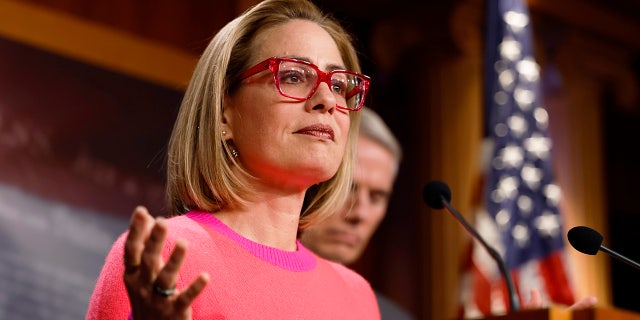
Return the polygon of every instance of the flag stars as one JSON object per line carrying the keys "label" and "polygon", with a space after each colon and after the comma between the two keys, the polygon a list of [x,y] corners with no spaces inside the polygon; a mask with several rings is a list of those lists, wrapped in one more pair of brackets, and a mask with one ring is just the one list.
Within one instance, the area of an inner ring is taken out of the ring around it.
{"label": "flag stars", "polygon": [[520,42],[511,37],[503,37],[503,39],[499,46],[499,51],[502,58],[512,61],[516,61],[520,59],[522,47]]}
{"label": "flag stars", "polygon": [[528,56],[516,63],[516,69],[520,75],[520,77],[526,81],[531,82],[536,82],[539,78],[539,73],[540,67],[531,56]]}
{"label": "flag stars", "polygon": [[498,155],[495,159],[499,162],[493,165],[500,169],[507,167],[516,168],[520,167],[524,159],[524,152],[520,146],[514,145],[507,145],[501,150],[500,150]]}
{"label": "flag stars", "polygon": [[530,164],[525,164],[521,171],[521,176],[523,181],[530,189],[535,190],[539,187],[541,180],[543,176],[543,171]]}
{"label": "flag stars", "polygon": [[561,198],[561,191],[560,187],[552,183],[546,185],[543,189],[543,193],[547,199],[547,202],[552,206],[558,206]]}
{"label": "flag stars", "polygon": [[508,134],[509,130],[508,126],[506,124],[502,123],[499,123],[495,125],[494,130],[495,135],[499,137],[504,137]]}
{"label": "flag stars", "polygon": [[530,238],[530,234],[529,229],[525,224],[520,223],[515,226],[512,230],[512,236],[516,241],[516,242],[521,248],[526,246],[529,242]]}
{"label": "flag stars", "polygon": [[544,108],[540,107],[536,107],[534,110],[533,115],[536,122],[537,127],[541,130],[546,130],[548,126],[548,122],[549,118],[547,111]]}
{"label": "flag stars", "polygon": [[513,11],[508,11],[503,14],[503,19],[511,30],[515,33],[521,33],[526,27],[529,23],[529,18],[527,14],[519,12]]}
{"label": "flag stars", "polygon": [[547,159],[551,148],[551,140],[548,138],[536,133],[534,134],[523,142],[525,148],[527,152],[533,155],[539,159]]}
{"label": "flag stars", "polygon": [[500,179],[497,185],[497,187],[492,193],[492,200],[498,204],[506,199],[510,199],[514,198],[517,193],[518,185],[518,180],[514,177],[508,176]]}
{"label": "flag stars", "polygon": [[511,69],[507,69],[500,72],[499,72],[498,76],[498,80],[502,88],[507,91],[511,91],[513,89],[516,78],[516,73]]}
{"label": "flag stars", "polygon": [[508,210],[504,209],[502,209],[495,215],[495,220],[498,226],[502,229],[506,229],[509,227],[509,223],[511,219],[511,215]]}
{"label": "flag stars", "polygon": [[520,87],[515,89],[513,95],[514,99],[520,108],[522,110],[526,111],[530,110],[533,103],[536,98],[536,94],[533,91],[523,88]]}
{"label": "flag stars", "polygon": [[518,198],[517,204],[519,209],[523,216],[524,217],[529,217],[533,209],[533,203],[532,199],[528,196],[523,195],[519,197]]}
{"label": "flag stars", "polygon": [[509,95],[504,91],[499,91],[495,93],[494,97],[494,101],[499,105],[506,105],[509,100]]}
{"label": "flag stars", "polygon": [[560,230],[560,223],[557,215],[549,211],[545,211],[542,215],[534,219],[534,223],[540,235],[550,237],[555,237],[559,234]]}
{"label": "flag stars", "polygon": [[528,130],[528,124],[526,120],[521,115],[518,115],[520,114],[509,117],[507,121],[508,125],[508,126],[515,136],[520,137],[522,137],[524,133]]}

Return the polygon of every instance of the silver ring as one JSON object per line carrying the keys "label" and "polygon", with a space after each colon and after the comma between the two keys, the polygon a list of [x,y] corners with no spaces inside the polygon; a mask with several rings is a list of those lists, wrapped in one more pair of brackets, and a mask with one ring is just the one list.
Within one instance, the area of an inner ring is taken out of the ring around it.
{"label": "silver ring", "polygon": [[155,284],[153,286],[153,292],[161,296],[166,297],[173,295],[175,293],[176,289],[175,287],[168,289],[162,289],[159,285]]}

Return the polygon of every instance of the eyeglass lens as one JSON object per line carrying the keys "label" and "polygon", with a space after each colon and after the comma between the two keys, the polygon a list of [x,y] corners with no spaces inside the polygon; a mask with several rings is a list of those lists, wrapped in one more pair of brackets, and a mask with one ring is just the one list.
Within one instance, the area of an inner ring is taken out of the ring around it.
{"label": "eyeglass lens", "polygon": [[[301,63],[289,61],[281,61],[278,69],[277,82],[281,93],[290,97],[300,99],[307,99],[317,88],[319,84],[318,77],[318,72],[311,66]],[[364,93],[364,85],[365,81],[362,77],[343,71],[335,71],[331,73],[330,83],[330,87],[336,99],[338,105],[349,109],[357,109],[361,104]]]}

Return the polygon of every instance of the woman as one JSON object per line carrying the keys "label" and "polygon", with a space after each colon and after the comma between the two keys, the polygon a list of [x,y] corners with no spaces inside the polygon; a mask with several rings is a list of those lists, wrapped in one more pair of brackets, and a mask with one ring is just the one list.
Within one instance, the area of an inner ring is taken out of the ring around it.
{"label": "woman", "polygon": [[227,319],[379,319],[375,297],[368,283],[349,269],[315,256],[295,240],[298,231],[338,209],[349,194],[359,115],[369,83],[367,76],[356,73],[359,69],[356,53],[347,34],[335,21],[325,16],[308,0],[267,0],[250,9],[220,30],[201,57],[187,90],[169,143],[167,195],[170,209],[176,217],[153,219],[144,207],[136,208],[132,216],[129,231],[118,239],[109,253],[93,294],[87,315],[90,319]]}

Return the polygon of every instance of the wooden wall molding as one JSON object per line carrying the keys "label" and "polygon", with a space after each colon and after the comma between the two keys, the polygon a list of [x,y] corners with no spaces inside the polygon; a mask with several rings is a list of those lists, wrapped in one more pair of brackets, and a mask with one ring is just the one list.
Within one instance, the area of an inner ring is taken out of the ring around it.
{"label": "wooden wall molding", "polygon": [[75,17],[71,15],[18,1],[0,0],[0,36],[69,58],[81,61],[175,89],[184,89],[188,83],[198,57],[178,49],[95,23]]}

